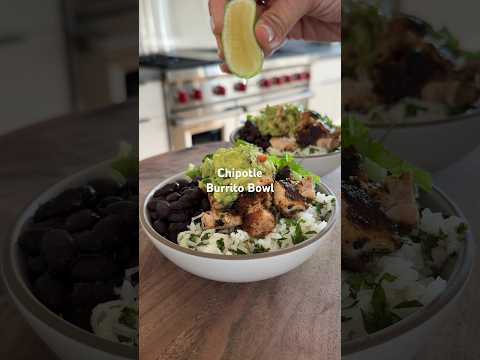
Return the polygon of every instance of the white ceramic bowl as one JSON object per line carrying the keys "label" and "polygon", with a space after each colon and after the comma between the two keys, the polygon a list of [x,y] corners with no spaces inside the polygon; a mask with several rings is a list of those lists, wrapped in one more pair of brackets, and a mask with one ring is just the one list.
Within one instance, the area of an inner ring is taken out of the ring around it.
{"label": "white ceramic bowl", "polygon": [[76,174],[60,182],[44,192],[37,198],[24,210],[11,231],[5,248],[3,252],[2,267],[2,274],[5,285],[13,301],[23,316],[37,334],[53,351],[62,360],[83,360],[87,359],[114,360],[137,359],[137,349],[103,339],[64,320],[44,306],[33,294],[27,279],[25,261],[18,245],[18,239],[24,226],[35,213],[39,205],[53,198],[67,188],[83,185],[89,180],[99,176],[115,176],[109,166],[110,162],[99,165]]}
{"label": "white ceramic bowl", "polygon": [[[239,256],[234,256],[203,253],[182,247],[170,241],[156,232],[151,225],[146,207],[156,190],[171,182],[185,177],[184,173],[180,173],[165,180],[150,191],[140,209],[140,221],[153,245],[168,259],[184,270],[200,277],[218,281],[239,283],[263,280],[284,274],[300,265],[312,256],[322,243],[330,234],[337,217],[337,206],[324,230],[315,236],[291,248],[259,254]],[[320,189],[327,194],[335,196],[328,187],[322,184]]]}
{"label": "white ceramic bowl", "polygon": [[458,116],[443,120],[411,124],[409,123],[397,124],[393,127],[389,124],[366,123],[370,130],[371,135],[376,139],[381,139],[384,145],[395,154],[407,161],[419,167],[429,171],[436,171],[444,169],[470,152],[479,146],[478,135],[480,132],[480,110],[469,114]]}
{"label": "white ceramic bowl", "polygon": [[[468,231],[464,247],[458,258],[454,269],[450,277],[445,291],[429,305],[395,324],[369,336],[342,343],[342,360],[369,360],[373,359],[404,360],[409,360],[413,359],[429,334],[433,333],[444,325],[450,314],[455,311],[456,303],[463,291],[473,266],[473,261],[475,254],[475,242],[472,233]],[[441,191],[435,188],[430,194],[422,193],[420,200],[421,207],[426,207],[465,219],[463,215],[453,202]]]}
{"label": "white ceramic bowl", "polygon": [[[296,161],[300,163],[308,170],[312,172],[317,175],[322,176],[326,175],[330,173],[341,165],[341,149],[333,152],[325,154],[309,155],[302,156],[298,155],[295,156]],[[231,135],[230,140],[233,145],[237,139],[240,128],[236,129]]]}

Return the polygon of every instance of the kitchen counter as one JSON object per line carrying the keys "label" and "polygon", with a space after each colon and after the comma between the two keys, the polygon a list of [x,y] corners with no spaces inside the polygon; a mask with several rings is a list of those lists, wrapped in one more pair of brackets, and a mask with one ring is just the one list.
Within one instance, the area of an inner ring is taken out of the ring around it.
{"label": "kitchen counter", "polygon": [[[340,221],[336,222],[334,230],[314,256],[298,268],[277,278],[246,284],[233,284],[210,281],[192,275],[182,270],[166,259],[149,241],[142,230],[140,236],[140,359],[145,360],[168,359],[211,360],[215,359],[242,360],[272,359],[279,360],[304,359],[322,359],[327,360],[340,359],[340,238]],[[188,164],[200,162],[204,155],[217,149],[221,144],[216,143],[163,155],[142,161],[140,167],[140,201],[142,202],[149,191],[163,179],[185,169]],[[340,186],[340,168],[324,177],[323,181],[339,196]]]}

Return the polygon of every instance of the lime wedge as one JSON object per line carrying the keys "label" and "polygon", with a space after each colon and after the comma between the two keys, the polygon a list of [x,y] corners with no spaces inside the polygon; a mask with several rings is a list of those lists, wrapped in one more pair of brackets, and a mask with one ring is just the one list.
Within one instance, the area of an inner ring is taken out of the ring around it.
{"label": "lime wedge", "polygon": [[257,18],[257,9],[255,0],[233,0],[228,2],[225,9],[224,26],[222,36],[223,48],[226,62],[231,72],[241,78],[247,79],[256,75],[262,70],[263,64],[264,54],[255,37],[255,25]]}

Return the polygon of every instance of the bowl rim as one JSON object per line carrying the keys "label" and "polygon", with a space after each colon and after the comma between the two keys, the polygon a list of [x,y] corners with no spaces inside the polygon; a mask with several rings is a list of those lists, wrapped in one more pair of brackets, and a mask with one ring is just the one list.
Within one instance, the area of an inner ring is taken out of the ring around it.
{"label": "bowl rim", "polygon": [[[294,158],[301,159],[315,159],[331,157],[341,154],[341,148],[335,150],[334,151],[323,154],[302,155],[297,155],[290,152],[285,152],[285,154],[291,154]],[[235,144],[235,140],[238,132],[242,127],[242,126],[237,128],[231,133],[230,138],[230,144],[233,145]]]}
{"label": "bowl rim", "polygon": [[451,277],[447,283],[447,288],[431,303],[426,307],[412,314],[398,322],[384,329],[369,335],[348,341],[341,342],[342,355],[350,355],[364,351],[384,344],[406,334],[407,332],[416,328],[432,318],[450,303],[460,292],[467,282],[472,270],[476,247],[474,235],[467,220],[457,205],[441,190],[437,187],[433,186],[432,192],[451,208],[452,212],[451,215],[460,217],[468,225],[468,229],[465,240],[465,244],[459,257]]}
{"label": "bowl rim", "polygon": [[[28,215],[33,208],[38,206],[37,202],[49,193],[62,191],[72,184],[75,180],[80,179],[94,173],[99,170],[110,169],[111,159],[75,173],[38,192],[22,209],[7,234],[7,240],[2,249],[1,275],[8,294],[13,300],[13,304],[20,308],[20,312],[23,316],[22,311],[27,313],[38,321],[47,326],[57,335],[68,338],[69,340],[78,342],[84,346],[113,355],[129,359],[136,359],[138,354],[138,348],[108,340],[75,325],[64,319],[46,307],[35,295],[20,273],[19,265],[14,263],[16,247],[20,233],[30,217]],[[36,333],[36,329],[31,329]]]}
{"label": "bowl rim", "polygon": [[[447,124],[464,121],[474,117],[480,115],[480,106],[479,108],[473,109],[465,113],[452,116],[437,120],[432,120],[420,122],[415,122],[387,123],[383,123],[367,121],[362,121],[366,126],[370,128],[381,129],[386,129],[411,128],[417,128],[429,126],[435,126]],[[355,116],[355,113],[346,114],[346,115]]]}
{"label": "bowl rim", "polygon": [[324,183],[320,183],[321,189],[328,195],[333,196],[335,200],[334,209],[325,227],[316,235],[304,241],[289,248],[263,253],[248,255],[243,255],[239,256],[218,254],[205,253],[182,247],[177,244],[172,242],[156,232],[153,228],[148,217],[147,205],[155,192],[160,188],[169,183],[178,179],[187,177],[185,170],[165,179],[152,188],[145,197],[140,208],[140,222],[151,241],[157,241],[166,246],[176,251],[192,256],[217,260],[240,261],[254,260],[268,258],[287,254],[308,246],[321,239],[330,231],[337,220],[338,214],[338,199],[332,190]]}

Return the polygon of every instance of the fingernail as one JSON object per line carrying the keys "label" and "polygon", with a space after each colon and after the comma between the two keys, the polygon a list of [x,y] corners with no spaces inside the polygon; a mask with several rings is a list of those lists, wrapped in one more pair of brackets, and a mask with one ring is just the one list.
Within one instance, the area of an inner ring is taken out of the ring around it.
{"label": "fingernail", "polygon": [[274,34],[273,30],[269,25],[265,24],[261,24],[260,27],[263,27],[265,30],[267,34],[267,39],[268,43],[271,43],[274,39],[275,34]]}

